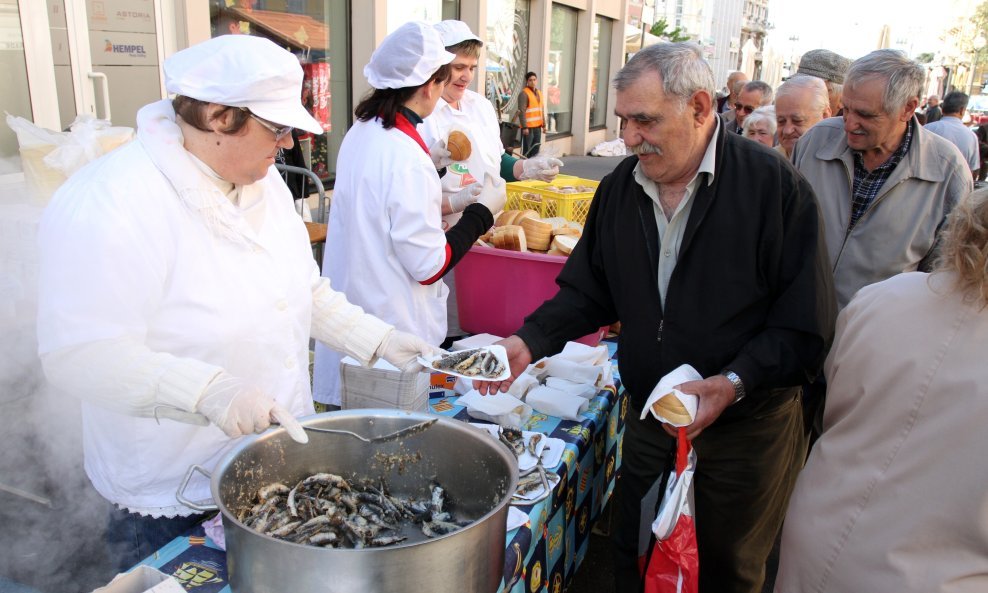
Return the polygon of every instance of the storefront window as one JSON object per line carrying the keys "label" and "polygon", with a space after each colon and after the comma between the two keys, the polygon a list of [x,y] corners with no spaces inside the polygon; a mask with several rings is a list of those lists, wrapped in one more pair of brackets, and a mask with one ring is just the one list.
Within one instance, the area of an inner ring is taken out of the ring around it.
{"label": "storefront window", "polygon": [[555,4],[552,6],[549,60],[547,67],[547,79],[545,83],[546,109],[548,116],[548,134],[564,134],[572,132],[572,121],[575,67],[578,25],[577,24],[578,14],[576,9]]}
{"label": "storefront window", "polygon": [[593,28],[593,39],[592,54],[593,66],[591,84],[589,127],[593,129],[605,126],[608,109],[607,101],[610,75],[610,59],[613,25],[614,21],[606,17],[596,16]]}
{"label": "storefront window", "polygon": [[306,1],[264,0],[239,0],[235,2],[211,2],[211,23],[213,36],[228,34],[249,34],[268,38],[297,55],[305,73],[303,88],[303,102],[315,118],[322,123],[325,133],[319,136],[304,134],[298,139],[309,167],[323,179],[335,179],[335,167],[338,150],[350,122],[349,116],[351,112],[348,86],[349,64],[348,56],[349,2],[341,0]]}
{"label": "storefront window", "polygon": [[525,74],[527,70],[528,60],[530,16],[530,0],[487,0],[486,60],[486,93],[488,98],[496,108],[502,121],[510,121],[516,114],[518,97],[525,85]]}
{"label": "storefront window", "polygon": [[[21,30],[18,3],[14,0],[0,0],[0,57],[0,79],[6,82],[0,89],[0,112],[5,112],[33,120],[28,89],[28,83],[23,40]],[[4,123],[0,128],[0,175],[21,172],[21,167],[17,139],[8,126]]]}
{"label": "storefront window", "polygon": [[459,18],[459,0],[388,0],[387,7],[387,32],[392,32],[408,21],[417,20],[433,23],[445,20]]}

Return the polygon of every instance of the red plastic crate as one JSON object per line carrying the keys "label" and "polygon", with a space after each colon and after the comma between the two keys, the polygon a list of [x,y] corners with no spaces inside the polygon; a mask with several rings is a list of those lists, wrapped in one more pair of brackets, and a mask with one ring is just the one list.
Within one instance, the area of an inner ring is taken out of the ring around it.
{"label": "red plastic crate", "polygon": [[[555,280],[567,259],[561,256],[512,251],[479,246],[474,246],[455,267],[456,294],[461,328],[470,333],[486,333],[506,337],[510,335],[522,326],[525,317],[558,292]],[[595,347],[606,334],[609,327],[605,326],[596,332],[576,340]]]}

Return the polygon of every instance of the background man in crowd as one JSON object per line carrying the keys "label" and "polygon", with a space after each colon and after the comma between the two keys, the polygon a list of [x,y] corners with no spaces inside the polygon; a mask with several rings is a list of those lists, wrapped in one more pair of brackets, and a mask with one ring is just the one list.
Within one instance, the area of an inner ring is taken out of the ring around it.
{"label": "background man in crowd", "polygon": [[775,106],[779,144],[774,148],[789,159],[798,138],[818,122],[831,116],[831,111],[826,86],[822,79],[813,76],[797,74],[781,84],[777,91]]}
{"label": "background man in crowd", "polygon": [[717,99],[717,113],[723,113],[732,110],[744,83],[749,80],[746,73],[739,71],[734,71],[729,74],[725,87],[726,93],[721,96]]}
{"label": "background man in crowd", "polygon": [[[681,384],[682,391],[699,395],[698,412],[687,433],[698,455],[695,491],[701,593],[756,593],[761,591],[766,559],[776,537],[805,449],[798,400],[799,384],[818,371],[831,338],[835,309],[818,208],[811,187],[767,148],[726,131],[713,109],[714,76],[696,44],[669,43],[650,46],[637,53],[615,77],[616,112],[626,124],[623,137],[632,154],[603,180],[593,201],[583,236],[559,276],[560,292],[531,315],[517,334],[504,341],[515,377],[534,359],[559,351],[566,341],[618,320],[622,321],[620,373],[631,398],[614,526],[616,591],[639,591],[637,560],[641,499],[663,470],[673,443],[672,429],[649,416],[639,421],[645,400],[662,376],[687,362],[706,379]],[[509,382],[481,385],[479,390],[507,389]]]}
{"label": "background man in crowd", "polygon": [[942,118],[943,114],[942,110],[939,105],[939,97],[934,94],[928,97],[926,110],[925,111],[925,123],[933,123],[938,121]]}
{"label": "background man in crowd", "polygon": [[816,49],[805,53],[801,58],[797,71],[797,75],[808,75],[822,79],[825,83],[830,103],[831,113],[835,116],[841,115],[842,104],[841,100],[845,75],[852,61],[827,49]]}
{"label": "background man in crowd", "polygon": [[[967,165],[952,144],[920,126],[914,118],[926,71],[900,51],[879,49],[854,62],[847,75],[843,96],[844,116],[821,121],[802,136],[793,152],[793,163],[816,191],[825,222],[827,246],[834,275],[838,307],[843,308],[860,288],[903,272],[930,270],[940,227],[952,207],[972,190],[973,182]],[[824,395],[822,387],[804,394],[805,416],[812,434],[819,434]]]}
{"label": "background man in crowd", "polygon": [[519,96],[518,105],[518,118],[520,123],[522,138],[522,153],[526,158],[534,156],[539,152],[541,146],[542,132],[546,130],[545,102],[541,91],[537,88],[538,78],[535,72],[527,72],[526,77],[526,85]]}
{"label": "background man in crowd", "polygon": [[771,86],[762,81],[751,81],[746,83],[739,94],[732,113],[734,121],[730,121],[728,114],[724,114],[724,120],[729,131],[739,134],[743,132],[744,119],[757,108],[772,104],[773,94]]}
{"label": "background man in crowd", "polygon": [[926,125],[925,129],[945,138],[957,146],[972,172],[972,177],[976,180],[980,167],[978,140],[976,134],[963,123],[962,119],[965,113],[969,100],[969,95],[959,91],[953,91],[945,96],[942,105],[942,118]]}

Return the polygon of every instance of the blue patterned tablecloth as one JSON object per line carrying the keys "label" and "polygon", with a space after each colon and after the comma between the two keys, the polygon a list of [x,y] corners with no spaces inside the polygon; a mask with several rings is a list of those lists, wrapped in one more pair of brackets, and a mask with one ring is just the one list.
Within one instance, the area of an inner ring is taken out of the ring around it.
{"label": "blue patterned tablecloth", "polygon": [[[615,386],[601,390],[592,400],[581,421],[577,422],[534,413],[524,428],[564,440],[566,447],[559,465],[549,469],[561,478],[549,498],[533,505],[518,506],[529,516],[526,524],[507,533],[504,576],[500,590],[506,593],[559,593],[567,587],[587,552],[591,528],[613,491],[616,473],[621,463],[621,446],[628,399],[615,376]],[[200,593],[231,593],[226,578],[226,555],[205,536],[201,527],[196,527],[191,534],[177,538],[142,562],[174,576],[188,589]],[[466,421],[471,420],[452,391],[440,388],[431,392],[430,407],[433,413]]]}

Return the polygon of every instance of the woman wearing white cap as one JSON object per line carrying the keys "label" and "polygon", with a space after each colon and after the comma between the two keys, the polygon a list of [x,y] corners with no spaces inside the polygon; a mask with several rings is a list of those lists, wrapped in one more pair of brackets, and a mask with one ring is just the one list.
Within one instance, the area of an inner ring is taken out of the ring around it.
{"label": "woman wearing white cap", "polygon": [[[216,38],[177,53],[163,63],[167,89],[178,96],[144,106],[137,114],[137,139],[77,172],[56,192],[40,224],[39,349],[48,379],[55,386],[82,398],[85,468],[96,490],[113,504],[107,536],[110,556],[121,569],[131,566],[203,518],[175,502],[175,493],[187,468],[196,463],[212,468],[245,434],[262,431],[276,420],[299,442],[307,439],[295,417],[313,412],[308,373],[309,334],[367,364],[380,356],[399,366],[414,365],[415,356],[431,347],[360,310],[318,274],[303,223],[295,212],[290,193],[273,165],[277,151],[290,147],[292,126],[321,134],[321,126],[300,106],[302,71],[295,56],[262,38],[233,35]],[[193,480],[185,494],[193,501],[210,498],[207,480]]]}
{"label": "woman wearing white cap", "polygon": [[[463,21],[447,20],[433,25],[442,38],[446,50],[457,56],[450,64],[452,75],[435,109],[418,128],[427,145],[432,146],[445,140],[454,129],[464,133],[471,139],[472,151],[467,161],[450,164],[442,178],[443,199],[442,206],[444,230],[458,221],[464,208],[476,200],[485,174],[499,176],[507,181],[534,179],[551,182],[558,174],[562,161],[556,158],[541,156],[528,159],[519,159],[507,154],[501,141],[499,121],[493,106],[485,97],[467,88],[474,79],[483,43]],[[459,326],[455,297],[455,287],[451,275],[445,280],[450,290],[447,309],[447,336],[454,337],[464,334]]]}
{"label": "woman wearing white cap", "polygon": [[[496,175],[484,175],[474,203],[464,207],[460,221],[446,231],[441,227],[442,191],[436,168],[450,163],[443,142],[434,142],[432,154],[415,127],[433,111],[449,79],[449,64],[456,56],[446,51],[439,33],[425,22],[408,22],[385,38],[363,71],[374,90],[355,109],[357,120],[342,142],[337,165],[337,176],[322,272],[356,304],[405,331],[413,333],[438,346],[446,335],[446,287],[441,279],[493,224],[493,215],[503,207],[505,199],[504,183]],[[339,405],[339,355],[317,345],[313,395],[318,402]]]}

